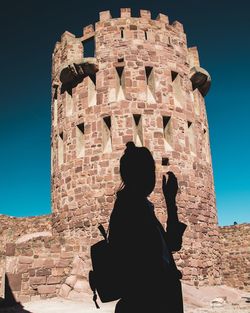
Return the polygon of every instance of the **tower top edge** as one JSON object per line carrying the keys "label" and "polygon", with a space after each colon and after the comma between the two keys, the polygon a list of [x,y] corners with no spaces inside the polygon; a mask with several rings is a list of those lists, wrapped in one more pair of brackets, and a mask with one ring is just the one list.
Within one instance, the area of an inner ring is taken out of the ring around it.
{"label": "tower top edge", "polygon": [[[103,23],[106,23],[110,21],[118,21],[118,23],[120,19],[126,19],[126,20],[130,19],[135,21],[142,20],[144,23],[148,21],[153,26],[153,21],[157,27],[163,27],[179,33],[184,33],[183,24],[178,21],[175,21],[169,24],[169,19],[166,14],[160,13],[157,15],[156,19],[152,19],[151,11],[143,9],[140,10],[139,16],[131,16],[131,8],[120,8],[120,17],[112,17],[110,10],[103,11],[99,12],[99,19],[97,22],[83,27],[83,32],[81,37],[77,37],[72,33],[66,30],[61,36],[61,41],[66,40],[79,40],[84,41],[89,39],[95,35],[95,31],[103,27]],[[122,29],[122,24],[121,27]]]}

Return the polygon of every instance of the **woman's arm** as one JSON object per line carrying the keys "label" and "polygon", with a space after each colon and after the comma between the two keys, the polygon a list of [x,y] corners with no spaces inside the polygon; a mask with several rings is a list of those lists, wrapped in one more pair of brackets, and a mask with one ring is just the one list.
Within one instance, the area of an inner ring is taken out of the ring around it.
{"label": "woman's arm", "polygon": [[168,248],[172,251],[180,251],[182,244],[182,237],[187,225],[181,222],[179,222],[176,203],[176,197],[178,189],[178,184],[176,176],[172,172],[168,172],[168,180],[166,181],[165,175],[163,176],[162,187],[163,192],[166,203],[168,217],[167,224],[166,237]]}

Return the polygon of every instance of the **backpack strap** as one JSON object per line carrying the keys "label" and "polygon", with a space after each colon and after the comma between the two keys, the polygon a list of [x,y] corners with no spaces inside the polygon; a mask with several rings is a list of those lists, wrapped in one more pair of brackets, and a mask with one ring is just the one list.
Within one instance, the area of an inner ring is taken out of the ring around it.
{"label": "backpack strap", "polygon": [[100,307],[97,302],[97,294],[95,289],[93,292],[93,300],[95,304],[97,309],[100,309]]}
{"label": "backpack strap", "polygon": [[93,271],[90,271],[89,274],[89,282],[91,289],[93,293],[93,300],[97,309],[101,309],[100,308],[97,302],[97,296],[95,283],[95,279],[94,275],[95,276]]}

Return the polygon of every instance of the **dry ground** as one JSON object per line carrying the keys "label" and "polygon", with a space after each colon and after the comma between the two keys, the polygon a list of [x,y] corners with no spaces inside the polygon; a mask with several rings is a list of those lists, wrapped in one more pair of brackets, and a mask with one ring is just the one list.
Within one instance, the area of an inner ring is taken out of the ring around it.
{"label": "dry ground", "polygon": [[[183,289],[185,309],[185,313],[250,313],[250,303],[246,303],[246,299],[241,297],[250,297],[250,294],[242,291],[225,286],[207,287],[203,287],[198,289],[192,286],[184,285],[183,283]],[[67,300],[60,298],[55,298],[46,300],[42,300],[26,303],[23,304],[23,308],[4,308],[0,309],[0,313],[114,313],[115,302],[104,304],[99,302],[101,308],[97,310],[89,295],[86,295],[84,301],[77,301]],[[137,313],[143,313],[142,311]]]}

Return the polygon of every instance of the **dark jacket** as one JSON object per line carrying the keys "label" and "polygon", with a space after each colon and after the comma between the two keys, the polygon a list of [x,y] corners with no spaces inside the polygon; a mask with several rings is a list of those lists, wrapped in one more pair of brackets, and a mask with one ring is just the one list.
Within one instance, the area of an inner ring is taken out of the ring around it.
{"label": "dark jacket", "polygon": [[[109,241],[111,247],[114,252],[116,263],[121,273],[120,277],[122,298],[138,302],[142,296],[146,301],[161,303],[160,306],[175,306],[175,302],[182,302],[182,298],[179,279],[182,277],[176,266],[172,254],[173,251],[177,251],[181,248],[182,238],[186,225],[177,220],[169,221],[166,232],[155,215],[153,204],[145,197],[140,197],[123,189],[117,194],[117,198],[110,218]],[[175,310],[174,313],[182,312],[181,309]],[[178,287],[176,290],[176,283]]]}

